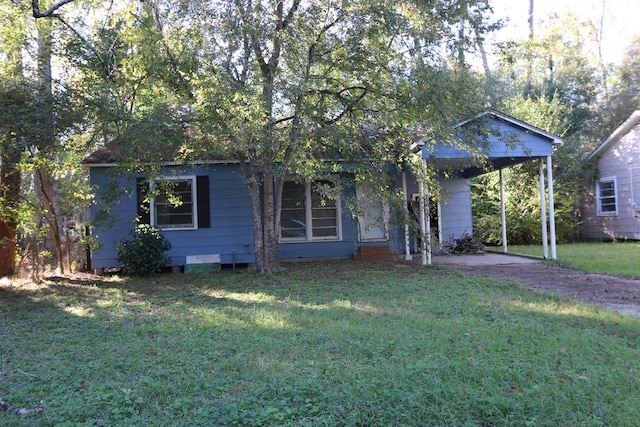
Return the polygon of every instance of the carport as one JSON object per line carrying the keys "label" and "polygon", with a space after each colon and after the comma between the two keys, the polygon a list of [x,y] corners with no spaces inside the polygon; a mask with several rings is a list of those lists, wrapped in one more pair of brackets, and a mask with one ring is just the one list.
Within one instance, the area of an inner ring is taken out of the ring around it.
{"label": "carport", "polygon": [[[554,147],[561,145],[562,139],[529,124],[494,110],[488,110],[473,118],[456,125],[460,132],[451,142],[430,144],[420,140],[416,145],[420,152],[424,176],[428,171],[441,175],[454,176],[467,182],[472,178],[498,169],[500,176],[500,194],[503,252],[508,252],[503,173],[504,169],[527,161],[537,161],[539,165],[539,183],[542,241],[542,254],[544,258],[556,259],[556,245],[552,161]],[[429,187],[423,179],[419,179],[420,207],[420,225],[422,237],[422,264],[431,264],[432,246],[428,204],[429,196]],[[468,201],[469,217],[471,206],[469,189]],[[446,216],[439,216],[445,221],[451,221]],[[455,212],[451,212],[449,217],[455,217]]]}

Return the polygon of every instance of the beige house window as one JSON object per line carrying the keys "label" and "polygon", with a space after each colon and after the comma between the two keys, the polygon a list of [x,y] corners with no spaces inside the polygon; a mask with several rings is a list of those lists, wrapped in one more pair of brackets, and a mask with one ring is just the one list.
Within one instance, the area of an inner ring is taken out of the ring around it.
{"label": "beige house window", "polygon": [[597,209],[598,215],[605,216],[614,216],[618,214],[617,203],[617,189],[615,176],[600,179],[597,183],[596,191],[597,205]]}

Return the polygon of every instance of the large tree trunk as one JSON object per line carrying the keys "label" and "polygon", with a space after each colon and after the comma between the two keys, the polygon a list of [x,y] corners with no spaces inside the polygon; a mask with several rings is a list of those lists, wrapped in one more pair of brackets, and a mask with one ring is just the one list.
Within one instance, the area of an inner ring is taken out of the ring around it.
{"label": "large tree trunk", "polygon": [[[17,255],[17,244],[16,240],[18,221],[17,217],[20,198],[21,174],[17,165],[21,161],[22,151],[16,140],[12,137],[12,133],[20,133],[17,129],[11,131],[4,135],[0,135],[0,265],[0,277],[12,276],[18,273],[16,261]],[[1,76],[6,89],[14,82],[20,82],[23,78],[22,46],[23,38],[24,21],[21,14],[13,18],[11,23],[15,26],[15,35],[20,34],[16,44],[4,44],[6,59],[7,73]]]}
{"label": "large tree trunk", "polygon": [[254,238],[254,253],[256,265],[259,271],[262,271],[264,264],[264,247],[263,230],[262,205],[261,184],[252,181],[248,186],[250,194],[252,210],[252,218]]}
{"label": "large tree trunk", "polygon": [[64,260],[64,256],[62,248],[62,239],[61,224],[57,199],[57,185],[55,179],[47,165],[43,165],[36,170],[36,178],[37,192],[43,216],[49,231],[47,234],[52,241],[52,248],[46,248],[54,250],[58,267],[58,271],[61,275],[65,273]]}
{"label": "large tree trunk", "polygon": [[279,215],[276,215],[280,205],[279,199],[282,185],[279,179],[276,184],[271,167],[262,168],[262,173],[257,173],[258,167],[241,154],[237,153],[240,164],[250,195],[252,211],[252,218],[254,238],[254,253],[257,269],[262,273],[274,273],[279,271],[278,244],[279,229],[277,225]]}
{"label": "large tree trunk", "polygon": [[0,200],[3,205],[3,209],[0,213],[0,277],[11,276],[16,275],[16,261],[17,245],[16,241],[17,229],[17,210],[19,201],[19,197],[21,178],[20,171],[15,167],[20,158],[20,150],[16,153],[9,153],[7,149],[2,154],[0,161]]}
{"label": "large tree trunk", "polygon": [[278,258],[278,240],[275,231],[275,207],[274,200],[275,196],[274,185],[274,177],[273,172],[270,167],[265,168],[263,183],[263,195],[264,217],[263,221],[264,233],[264,264],[262,268],[262,273],[273,273],[279,271]]}

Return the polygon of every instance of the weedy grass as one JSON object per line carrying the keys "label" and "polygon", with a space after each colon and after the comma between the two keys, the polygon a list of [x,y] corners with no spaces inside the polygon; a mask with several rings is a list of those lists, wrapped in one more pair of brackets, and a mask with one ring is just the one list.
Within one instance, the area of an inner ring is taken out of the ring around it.
{"label": "weedy grass", "polygon": [[[588,243],[561,244],[557,246],[557,264],[579,270],[594,273],[610,274],[633,278],[640,278],[640,242],[592,242]],[[514,246],[508,248],[510,253],[540,256],[542,255],[541,245],[533,246]]]}
{"label": "weedy grass", "polygon": [[448,269],[378,263],[335,262],[291,264],[286,273],[268,276],[254,274],[162,275],[147,279],[102,278],[48,281],[41,285],[6,283],[0,286],[0,394],[14,406],[29,407],[43,401],[43,413],[22,416],[0,412],[0,426],[381,426],[640,425],[640,319],[622,316],[553,296],[536,294],[514,284],[467,276]]}

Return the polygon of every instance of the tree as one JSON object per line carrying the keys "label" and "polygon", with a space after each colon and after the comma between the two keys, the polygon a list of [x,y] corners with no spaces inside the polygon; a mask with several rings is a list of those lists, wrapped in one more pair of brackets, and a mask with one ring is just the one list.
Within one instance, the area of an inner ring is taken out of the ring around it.
{"label": "tree", "polygon": [[[430,138],[442,136],[455,120],[455,115],[438,115],[465,97],[455,84],[463,81],[464,69],[453,70],[440,53],[447,34],[457,34],[454,26],[474,13],[482,15],[486,2],[467,2],[467,8],[454,8],[441,3],[427,4],[402,1],[303,2],[299,0],[269,2],[238,0],[233,1],[192,2],[193,19],[202,32],[201,68],[194,90],[196,109],[208,139],[201,147],[204,152],[225,152],[239,161],[251,195],[256,261],[262,272],[278,271],[279,212],[283,185],[287,177],[318,175],[332,167],[318,159],[362,160],[363,154],[371,161],[397,161],[396,141],[418,123],[429,123]],[[440,79],[411,81],[411,77],[436,76]],[[459,53],[453,44],[450,53]],[[456,114],[466,114],[462,108]]]}
{"label": "tree", "polygon": [[[390,92],[397,88],[392,68],[402,64],[394,45],[399,34],[404,33],[402,16],[378,2],[353,2],[347,7],[337,3],[319,4],[304,4],[299,0],[288,2],[213,2],[214,10],[207,10],[208,4],[200,3],[199,17],[214,16],[214,27],[207,27],[219,41],[204,53],[210,60],[204,64],[205,74],[214,78],[204,83],[215,92],[198,98],[198,107],[203,116],[212,118],[214,141],[224,141],[223,150],[237,158],[241,167],[251,195],[256,263],[263,272],[277,272],[280,202],[284,181],[290,174],[299,175],[306,162],[312,164],[323,151],[332,158],[334,149],[347,158],[353,158],[353,148],[345,145],[344,141],[359,141],[364,135],[360,133],[378,115],[376,109],[383,108],[390,112],[397,110]],[[222,22],[231,22],[233,27],[224,28]]]}
{"label": "tree", "polygon": [[[563,138],[564,145],[557,150],[554,156],[555,203],[556,228],[558,240],[569,241],[579,236],[581,180],[585,172],[581,166],[581,160],[589,148],[587,132],[593,132],[588,125],[593,118],[603,91],[603,77],[600,73],[599,59],[590,55],[588,45],[594,33],[593,25],[583,25],[570,14],[550,17],[544,32],[538,31],[521,40],[506,44],[502,52],[500,71],[495,74],[497,82],[495,99],[499,100],[495,108]],[[540,212],[536,208],[539,202],[537,165],[531,163],[517,166],[504,173],[507,190],[507,221],[509,225],[509,241],[517,243],[529,243],[540,239]],[[490,201],[492,191],[489,187],[497,182],[493,175],[476,180],[475,217],[479,229],[490,230],[499,229],[499,215],[483,215],[489,212],[496,212],[497,204],[488,205],[480,202],[485,196]],[[495,243],[500,240],[501,236],[489,235],[488,239]]]}
{"label": "tree", "polygon": [[[82,63],[96,65],[86,74],[101,94],[114,108],[96,114],[108,136],[126,141],[125,151],[148,153],[177,145],[183,161],[222,156],[239,161],[251,198],[256,262],[261,272],[277,272],[281,193],[286,178],[314,178],[339,169],[336,162],[348,162],[361,171],[381,170],[371,162],[397,162],[405,156],[409,143],[399,144],[399,138],[406,138],[410,130],[420,131],[431,141],[450,137],[452,123],[477,111],[475,82],[464,65],[456,61],[457,46],[470,43],[456,30],[465,21],[477,36],[488,29],[481,24],[489,11],[486,1],[469,1],[464,8],[404,1],[303,2],[299,0],[262,1],[236,0],[163,2],[159,0],[131,4],[120,14],[113,14],[95,37],[97,49],[82,49]],[[141,171],[140,160],[123,166],[121,170]],[[145,167],[156,170],[161,165],[148,163]]]}
{"label": "tree", "polygon": [[603,139],[607,136],[628,117],[634,111],[640,108],[640,35],[638,35],[627,49],[623,57],[622,62],[615,70],[611,94],[608,105],[605,105],[606,119],[602,124],[603,129],[603,133],[599,135],[599,140]]}
{"label": "tree", "polygon": [[29,115],[30,105],[29,93],[16,83],[5,83],[0,91],[0,205],[0,277],[13,276],[16,272],[16,265],[18,214],[20,199],[21,176],[19,166],[22,156],[24,145],[23,139],[25,135],[22,131],[21,126],[24,117]]}
{"label": "tree", "polygon": [[4,47],[5,57],[0,59],[0,75],[2,82],[0,89],[0,247],[0,277],[14,275],[16,265],[18,212],[21,178],[20,171],[18,165],[21,160],[24,147],[25,130],[22,126],[26,117],[30,117],[30,107],[32,103],[23,75],[22,49],[26,38],[24,21],[21,16],[3,4],[0,8],[3,23],[0,27],[0,45]]}
{"label": "tree", "polygon": [[[60,272],[64,272],[64,258],[62,248],[62,227],[58,200],[57,175],[66,149],[65,140],[70,140],[81,117],[69,89],[60,81],[54,83],[52,70],[53,38],[59,29],[53,24],[60,21],[66,29],[71,28],[60,15],[60,8],[72,2],[66,0],[52,5],[46,10],[40,10],[40,2],[34,0],[28,5],[22,2],[3,3],[0,7],[0,18],[3,22],[0,31],[0,45],[7,54],[0,56],[0,72],[3,78],[2,91],[3,95],[0,116],[0,138],[2,142],[2,180],[3,216],[6,220],[1,228],[6,235],[0,238],[7,243],[7,252],[0,257],[2,269],[6,274],[15,273],[16,242],[15,238],[19,224],[17,212],[25,219],[24,213],[29,204],[36,209],[44,228],[49,229],[53,242],[52,246]],[[21,188],[21,183],[25,178],[28,185],[32,184],[38,195],[37,200],[29,200],[30,187]],[[37,240],[28,235],[23,235],[23,240]],[[36,39],[29,39],[29,34],[36,34]],[[40,18],[55,18],[56,21]],[[31,248],[38,253],[38,248]],[[30,60],[22,60],[31,56]]]}

